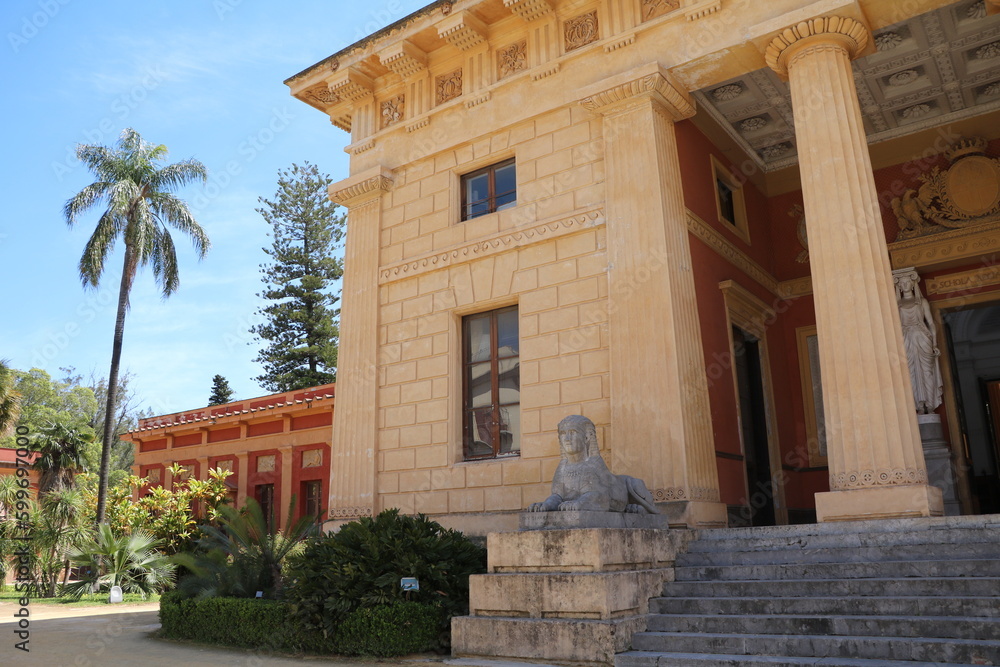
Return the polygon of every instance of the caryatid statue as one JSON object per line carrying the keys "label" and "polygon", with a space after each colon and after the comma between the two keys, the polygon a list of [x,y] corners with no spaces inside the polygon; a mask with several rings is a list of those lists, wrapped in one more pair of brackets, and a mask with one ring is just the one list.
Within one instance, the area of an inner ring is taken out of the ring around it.
{"label": "caryatid statue", "polygon": [[914,268],[897,270],[893,272],[903,337],[917,412],[921,414],[932,413],[942,402],[943,386],[939,364],[940,352],[937,341],[936,330],[929,304],[920,291],[918,284],[920,278]]}

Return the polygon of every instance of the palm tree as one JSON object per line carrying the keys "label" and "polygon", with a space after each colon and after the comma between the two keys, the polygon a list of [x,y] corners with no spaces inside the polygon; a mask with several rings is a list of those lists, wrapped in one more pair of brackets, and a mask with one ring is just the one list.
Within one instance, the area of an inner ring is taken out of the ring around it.
{"label": "palm tree", "polygon": [[8,435],[14,427],[20,415],[20,396],[16,390],[17,377],[7,360],[0,360],[0,437]]}
{"label": "palm tree", "polygon": [[168,154],[166,146],[147,143],[133,128],[123,130],[115,148],[97,145],[77,145],[77,158],[98,178],[66,202],[64,212],[67,223],[72,227],[82,214],[95,207],[105,208],[79,262],[79,274],[85,286],[97,287],[115,243],[121,237],[125,247],[109,376],[98,491],[97,524],[104,523],[110,456],[115,425],[114,410],[116,404],[125,315],[129,305],[129,296],[138,267],[151,263],[155,278],[165,298],[177,290],[179,279],[175,246],[167,226],[177,229],[191,238],[200,258],[204,257],[210,245],[207,235],[194,218],[185,202],[173,195],[171,191],[192,181],[205,181],[208,172],[201,162],[191,159],[164,166],[159,164]]}
{"label": "palm tree", "polygon": [[74,565],[84,568],[85,575],[78,581],[65,586],[66,595],[79,598],[85,593],[120,586],[124,593],[140,593],[143,598],[171,586],[176,566],[170,562],[168,557],[159,552],[160,541],[145,531],[138,530],[129,535],[116,535],[106,523],[98,526],[96,535],[90,540],[70,552],[70,560]]}
{"label": "palm tree", "polygon": [[32,466],[41,472],[38,488],[40,496],[56,491],[73,487],[75,474],[83,469],[82,459],[83,449],[86,444],[93,441],[93,437],[88,433],[82,433],[61,423],[50,423],[42,429],[34,448],[40,454]]}

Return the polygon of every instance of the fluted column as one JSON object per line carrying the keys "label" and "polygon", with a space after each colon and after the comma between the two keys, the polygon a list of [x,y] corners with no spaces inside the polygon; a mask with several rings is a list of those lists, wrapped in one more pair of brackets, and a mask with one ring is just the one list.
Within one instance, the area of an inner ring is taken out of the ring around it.
{"label": "fluted column", "polygon": [[329,186],[330,199],[349,208],[345,252],[332,440],[329,515],[331,520],[345,520],[372,515],[375,507],[375,487],[377,432],[378,264],[381,221],[381,195],[391,187],[391,173],[380,166]]}
{"label": "fluted column", "polygon": [[698,315],[674,123],[695,113],[692,100],[656,63],[601,82],[581,102],[585,107],[602,115],[605,149],[607,242],[609,261],[609,308],[611,388],[611,456],[613,470],[643,479],[674,524],[691,527],[724,526],[727,522],[726,507],[720,500],[704,355]]}
{"label": "fluted column", "polygon": [[928,485],[883,227],[861,114],[850,63],[863,50],[871,36],[865,26],[852,18],[832,16],[805,21],[783,31],[769,43],[764,56],[770,66],[789,78],[810,247],[810,258],[819,343],[831,492],[816,494],[818,521],[938,515],[943,513],[941,490]]}

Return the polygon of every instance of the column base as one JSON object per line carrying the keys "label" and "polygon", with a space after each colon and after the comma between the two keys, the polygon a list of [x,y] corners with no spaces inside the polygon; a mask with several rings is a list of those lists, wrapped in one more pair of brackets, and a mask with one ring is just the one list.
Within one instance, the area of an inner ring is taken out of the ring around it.
{"label": "column base", "polygon": [[670,528],[724,528],[728,526],[728,508],[724,503],[718,502],[694,501],[672,501],[656,503],[661,513],[666,515]]}
{"label": "column base", "polygon": [[817,518],[818,522],[884,519],[914,517],[943,516],[944,512],[942,490],[936,487],[927,485],[901,485],[815,493]]}

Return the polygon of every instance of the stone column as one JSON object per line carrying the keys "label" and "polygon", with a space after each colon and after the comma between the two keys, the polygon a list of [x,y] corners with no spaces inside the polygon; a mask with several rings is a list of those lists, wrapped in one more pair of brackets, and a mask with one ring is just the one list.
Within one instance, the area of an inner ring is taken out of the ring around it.
{"label": "stone column", "polygon": [[765,57],[769,67],[789,78],[807,224],[821,366],[831,492],[816,494],[818,521],[939,515],[943,513],[941,490],[928,485],[886,243],[851,64],[871,39],[866,26],[851,18],[833,16],[804,21],[779,33],[766,47]]}
{"label": "stone column", "polygon": [[656,62],[608,79],[587,90],[582,105],[604,116],[606,212],[609,267],[609,309],[611,386],[611,454],[613,470],[643,478],[673,525],[693,527],[726,526],[727,508],[720,501],[704,354],[698,314],[674,122],[695,114],[692,100]]}
{"label": "stone column", "polygon": [[331,520],[340,521],[373,515],[375,505],[375,484],[377,437],[377,376],[379,243],[381,230],[381,196],[391,187],[391,173],[381,167],[377,167],[329,186],[330,200],[349,208],[344,263],[345,267],[341,300],[340,334],[331,449],[330,499],[328,516]]}

